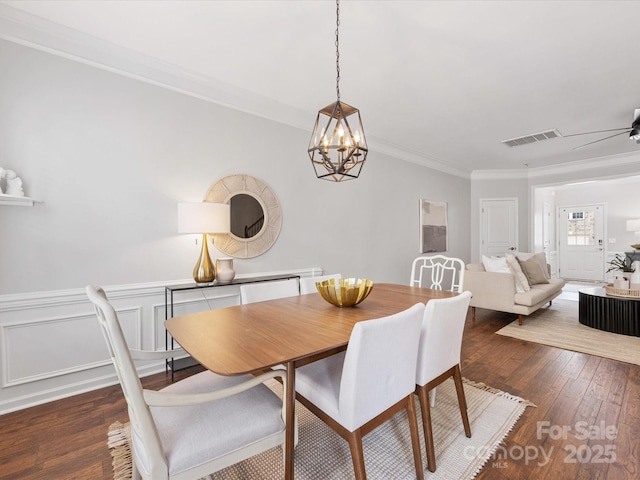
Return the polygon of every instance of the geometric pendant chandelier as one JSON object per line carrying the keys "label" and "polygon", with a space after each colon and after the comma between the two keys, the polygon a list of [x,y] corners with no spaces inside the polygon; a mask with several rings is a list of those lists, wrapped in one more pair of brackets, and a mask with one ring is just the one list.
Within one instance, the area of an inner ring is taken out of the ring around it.
{"label": "geometric pendant chandelier", "polygon": [[339,0],[336,0],[336,62],[336,85],[337,101],[325,107],[319,111],[308,148],[308,152],[317,177],[318,178],[336,182],[358,178],[367,156],[368,150],[359,110],[345,103],[340,101],[339,83],[340,79],[339,52]]}

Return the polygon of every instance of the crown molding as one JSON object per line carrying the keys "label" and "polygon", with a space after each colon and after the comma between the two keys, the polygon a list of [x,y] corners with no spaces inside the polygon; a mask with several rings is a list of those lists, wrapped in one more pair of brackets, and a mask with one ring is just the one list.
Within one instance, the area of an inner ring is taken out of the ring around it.
{"label": "crown molding", "polygon": [[277,121],[283,118],[293,119],[292,124],[301,124],[309,119],[309,114],[297,108],[280,103],[261,95],[241,89],[232,85],[197,73],[120,46],[24,12],[0,3],[0,38],[55,55],[151,84],[247,113]]}
{"label": "crown molding", "polygon": [[526,179],[528,178],[528,174],[527,170],[508,170],[474,170],[470,175],[471,180],[511,180]]}
{"label": "crown molding", "polygon": [[[309,112],[218,80],[177,66],[30,14],[0,3],[0,38],[12,42],[176,92],[305,131],[309,131],[317,112]],[[471,172],[451,166],[444,161],[425,152],[416,152],[374,136],[366,135],[370,150],[451,175],[472,180],[499,180],[528,179],[607,167],[640,163],[640,153],[621,154],[568,163],[562,165],[522,169],[486,170],[475,170]]]}
{"label": "crown molding", "polygon": [[[306,131],[310,129],[317,112],[308,112],[207,76],[194,72],[47,20],[0,3],[0,38],[12,42],[163,88]],[[407,150],[387,141],[367,135],[370,149],[406,161],[456,176],[470,178],[470,173],[453,167],[440,160],[418,152]]]}
{"label": "crown molding", "polygon": [[526,170],[474,170],[471,174],[471,180],[497,180],[520,179],[529,179],[594,170],[605,168],[620,167],[631,165],[640,165],[640,152],[631,152],[577,161],[551,166],[530,168]]}
{"label": "crown molding", "polygon": [[640,165],[640,152],[629,152],[618,154],[565,163],[558,165],[532,168],[528,170],[528,177],[533,178],[571,173],[579,171],[593,170],[605,168],[620,167],[630,165]]}
{"label": "crown molding", "polygon": [[467,171],[456,168],[433,156],[421,152],[417,152],[406,149],[381,139],[367,135],[367,142],[371,150],[379,152],[407,162],[412,163],[438,171],[467,179],[471,179],[471,173]]}

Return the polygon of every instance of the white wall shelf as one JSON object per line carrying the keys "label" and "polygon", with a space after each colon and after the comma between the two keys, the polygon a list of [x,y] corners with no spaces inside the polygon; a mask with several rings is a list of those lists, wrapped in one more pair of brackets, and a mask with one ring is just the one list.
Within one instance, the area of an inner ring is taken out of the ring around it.
{"label": "white wall shelf", "polygon": [[34,199],[30,197],[22,196],[17,196],[4,194],[0,194],[0,205],[15,206],[32,206],[36,203],[42,203],[41,201]]}

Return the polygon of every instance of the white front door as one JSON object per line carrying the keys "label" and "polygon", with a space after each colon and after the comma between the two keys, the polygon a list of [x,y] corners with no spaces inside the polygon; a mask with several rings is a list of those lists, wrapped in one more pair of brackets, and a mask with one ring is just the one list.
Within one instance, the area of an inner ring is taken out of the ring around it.
{"label": "white front door", "polygon": [[481,255],[492,256],[503,256],[510,251],[515,251],[518,249],[517,198],[507,198],[503,199],[480,199],[481,215],[481,226],[480,230],[481,248]]}
{"label": "white front door", "polygon": [[570,207],[558,207],[558,252],[560,269],[559,276],[565,279],[599,281],[604,281],[604,204],[599,204]]}

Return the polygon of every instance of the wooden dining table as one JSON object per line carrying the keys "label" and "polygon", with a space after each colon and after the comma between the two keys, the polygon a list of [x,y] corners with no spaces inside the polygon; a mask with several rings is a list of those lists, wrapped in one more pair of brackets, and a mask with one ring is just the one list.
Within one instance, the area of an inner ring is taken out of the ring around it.
{"label": "wooden dining table", "polygon": [[174,317],[165,322],[166,329],[186,351],[206,368],[217,374],[230,376],[260,372],[277,365],[286,365],[286,402],[285,479],[292,480],[294,471],[295,407],[295,372],[296,368],[346,349],[354,324],[360,321],[378,318],[397,313],[420,302],[427,303],[430,299],[445,298],[457,295],[451,292],[392,284],[375,284],[369,296],[357,306],[341,308],[328,303],[317,293],[218,309]]}

